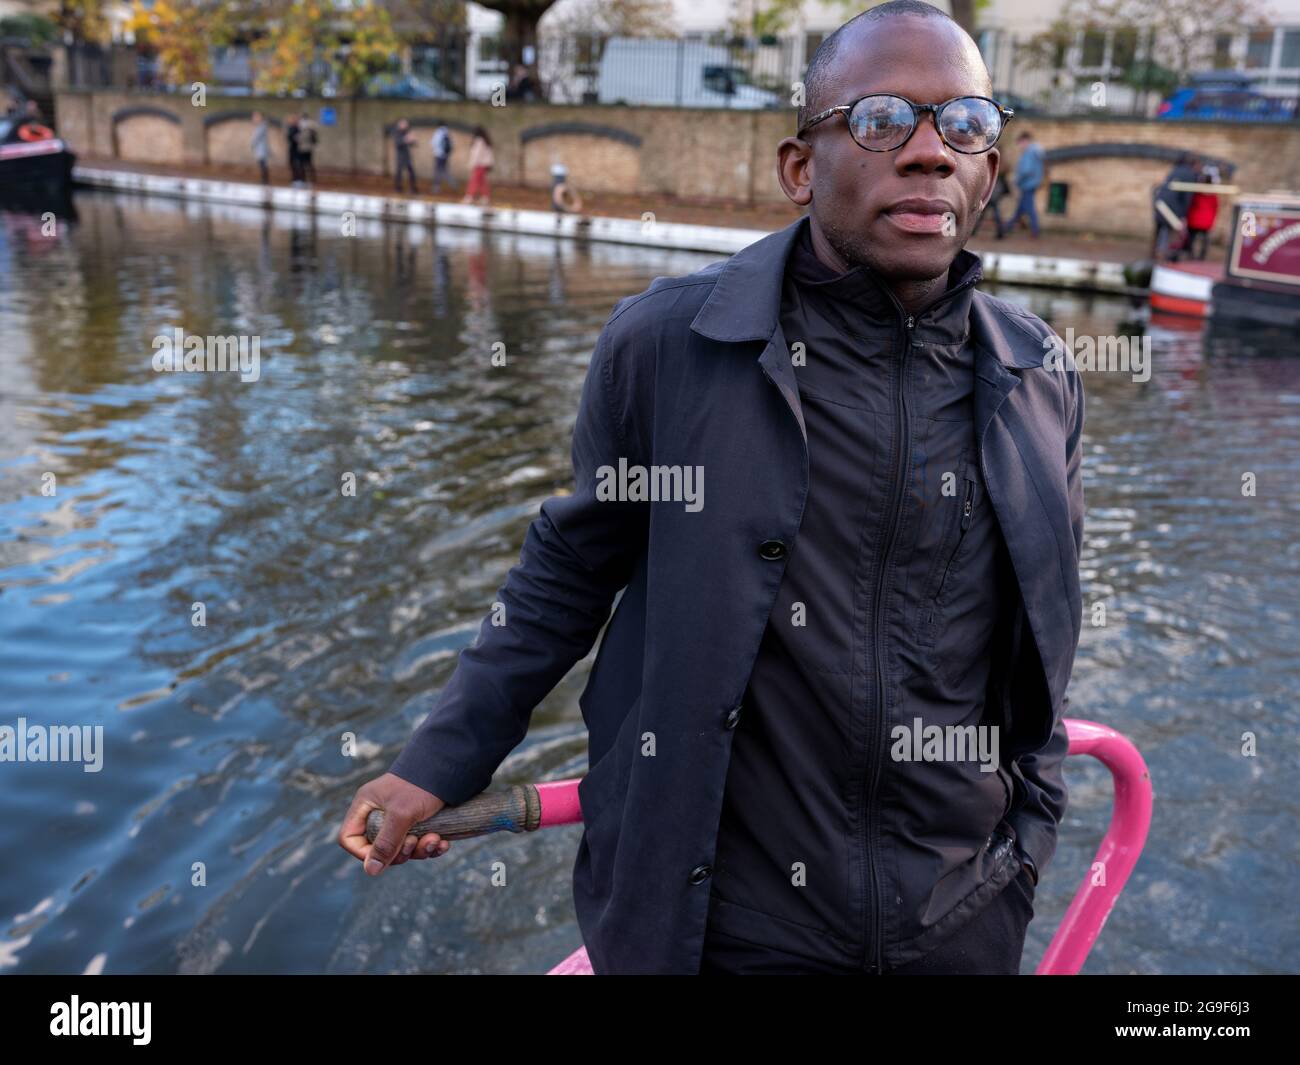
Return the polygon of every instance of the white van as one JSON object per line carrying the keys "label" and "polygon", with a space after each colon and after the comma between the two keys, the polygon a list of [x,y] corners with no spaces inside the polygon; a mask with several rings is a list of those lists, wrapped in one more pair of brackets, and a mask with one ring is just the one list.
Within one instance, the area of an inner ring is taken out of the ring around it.
{"label": "white van", "polygon": [[759,109],[780,107],[782,101],[776,94],[749,84],[748,71],[736,64],[726,48],[695,41],[671,39],[611,38],[605,44],[600,63],[598,103],[615,104]]}

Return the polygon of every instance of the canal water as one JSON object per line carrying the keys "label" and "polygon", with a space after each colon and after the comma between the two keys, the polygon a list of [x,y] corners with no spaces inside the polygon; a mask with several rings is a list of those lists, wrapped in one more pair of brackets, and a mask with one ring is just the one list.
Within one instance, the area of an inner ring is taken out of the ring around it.
{"label": "canal water", "polygon": [[[457,842],[447,856],[366,879],[333,836],[355,787],[385,769],[473,637],[542,499],[567,487],[569,435],[591,347],[614,302],[661,275],[687,272],[716,257],[363,223],[355,237],[307,217],[89,193],[77,199],[79,217],[50,237],[33,216],[0,215],[0,724],[103,726],[103,766],[0,763],[0,972],[537,972],[578,945],[568,881],[580,829]],[[1079,335],[1151,336],[1151,378],[1093,371],[1087,386],[1085,604],[1105,604],[1105,625],[1086,617],[1069,714],[1113,724],[1137,742],[1152,768],[1157,801],[1148,849],[1084,970],[1093,973],[1279,972],[1300,969],[1294,886],[1300,862],[1300,625],[1300,339],[1205,333],[1147,323],[1145,310],[1125,300],[1006,288],[999,293]],[[1069,762],[1071,802],[1056,855],[1039,889],[1023,969],[1033,971],[1109,821],[1109,777],[1097,765]],[[498,783],[582,774],[586,742],[576,701],[590,662],[581,664],[537,709],[528,739],[500,770]],[[154,373],[154,338],[179,326],[190,334],[260,336],[260,375]]]}

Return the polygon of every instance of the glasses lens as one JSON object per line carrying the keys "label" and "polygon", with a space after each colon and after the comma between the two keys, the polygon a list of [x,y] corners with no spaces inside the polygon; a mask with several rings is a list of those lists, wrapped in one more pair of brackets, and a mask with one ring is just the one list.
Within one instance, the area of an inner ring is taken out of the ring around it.
{"label": "glasses lens", "polygon": [[997,141],[1002,130],[1002,115],[994,103],[980,97],[963,97],[952,101],[944,107],[940,116],[940,130],[944,139],[954,150],[965,153],[979,153],[990,149]]}
{"label": "glasses lens", "polygon": [[885,95],[875,95],[859,100],[848,116],[850,134],[857,143],[868,150],[885,151],[898,147],[909,135],[914,125],[915,115],[909,103],[900,97]]}

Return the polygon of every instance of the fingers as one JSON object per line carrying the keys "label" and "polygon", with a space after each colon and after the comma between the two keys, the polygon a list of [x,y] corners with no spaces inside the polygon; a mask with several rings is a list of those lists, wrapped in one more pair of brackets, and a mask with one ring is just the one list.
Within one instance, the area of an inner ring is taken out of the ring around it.
{"label": "fingers", "polygon": [[353,800],[339,830],[337,841],[343,849],[363,862],[367,857],[371,846],[365,835],[367,817],[371,810],[378,808],[378,804],[366,797],[363,791],[359,791]]}
{"label": "fingers", "polygon": [[390,808],[385,811],[383,823],[366,859],[364,866],[366,873],[373,876],[378,875],[400,856],[408,834],[408,830],[417,818],[416,814],[405,810]]}
{"label": "fingers", "polygon": [[443,840],[437,833],[429,833],[419,838],[415,851],[415,857],[432,858],[445,854],[451,845],[450,841]]}

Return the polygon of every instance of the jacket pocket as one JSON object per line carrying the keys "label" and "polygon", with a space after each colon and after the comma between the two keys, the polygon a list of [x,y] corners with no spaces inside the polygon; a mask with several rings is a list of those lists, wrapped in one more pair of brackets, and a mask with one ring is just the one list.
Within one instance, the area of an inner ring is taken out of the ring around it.
{"label": "jacket pocket", "polygon": [[963,495],[955,541],[946,555],[946,561],[941,572],[940,578],[931,599],[936,609],[943,605],[945,592],[950,586],[950,579],[958,563],[974,517],[975,509],[979,504],[982,488],[973,461],[968,460],[963,471],[962,489]]}
{"label": "jacket pocket", "polygon": [[920,631],[922,646],[933,647],[946,609],[949,603],[970,543],[972,527],[981,515],[984,497],[984,488],[976,457],[966,451],[961,466],[956,512],[938,549],[921,605]]}

